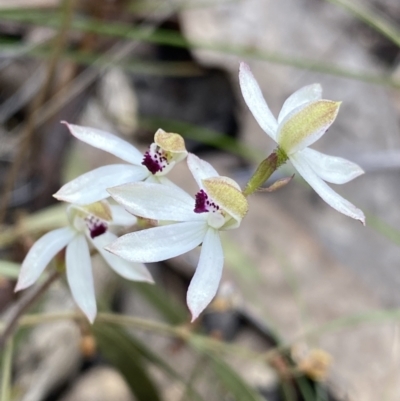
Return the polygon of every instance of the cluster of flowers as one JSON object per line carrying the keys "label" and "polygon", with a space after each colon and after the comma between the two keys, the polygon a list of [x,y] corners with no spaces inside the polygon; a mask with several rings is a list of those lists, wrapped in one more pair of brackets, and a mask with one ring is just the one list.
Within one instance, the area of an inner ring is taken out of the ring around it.
{"label": "cluster of flowers", "polygon": [[[183,138],[178,134],[158,130],[148,151],[143,155],[129,143],[111,134],[96,129],[66,124],[72,135],[90,145],[110,153],[129,163],[104,166],[82,175],[62,187],[54,196],[59,200],[70,203],[67,209],[69,226],[48,232],[33,245],[23,262],[16,290],[27,288],[35,282],[55,255],[65,248],[65,262],[67,279],[76,303],[92,323],[96,319],[96,306],[89,245],[93,246],[117,273],[130,280],[153,282],[152,277],[143,263],[162,261],[183,254],[202,244],[199,262],[187,292],[187,304],[195,320],[215,296],[221,277],[224,259],[219,232],[239,227],[248,210],[247,196],[257,190],[267,177],[259,167],[244,191],[230,178],[221,176],[209,163],[186,151]],[[360,167],[344,159],[325,155],[307,147],[323,135],[336,118],[340,103],[321,99],[322,88],[317,84],[304,87],[289,97],[284,104],[277,120],[272,115],[248,66],[242,62],[239,75],[241,90],[246,103],[263,130],[277,142],[280,161],[272,170],[289,159],[300,174],[330,206],[344,214],[365,223],[365,218],[362,212],[331,189],[324,181],[339,184],[346,183],[364,172]],[[185,160],[199,187],[194,199],[166,177],[176,163]],[[118,237],[109,230],[111,225],[133,226],[138,218],[148,219],[154,226]],[[111,196],[119,205],[111,205],[107,199]]]}

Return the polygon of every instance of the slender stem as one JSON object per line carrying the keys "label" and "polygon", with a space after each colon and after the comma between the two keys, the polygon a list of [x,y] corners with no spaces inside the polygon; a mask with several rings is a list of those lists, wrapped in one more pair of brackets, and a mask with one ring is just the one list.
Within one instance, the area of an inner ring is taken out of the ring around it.
{"label": "slender stem", "polygon": [[21,317],[24,313],[27,310],[41,297],[55,280],[59,277],[61,273],[57,271],[54,271],[41,283],[23,295],[18,302],[14,305],[9,313],[5,318],[3,322],[4,326],[3,330],[0,335],[0,349],[3,348],[7,340],[12,334],[17,326]]}
{"label": "slender stem", "polygon": [[56,72],[56,68],[67,38],[67,32],[71,22],[73,9],[75,0],[65,0],[64,5],[63,20],[58,34],[54,42],[53,49],[53,53],[49,60],[47,71],[46,79],[37,97],[34,102],[32,110],[28,117],[24,132],[22,133],[21,142],[16,157],[5,182],[3,186],[3,195],[0,204],[0,222],[1,224],[4,220],[14,184],[21,166],[26,159],[30,146],[36,124],[38,113],[42,105],[45,101],[49,93]]}
{"label": "slender stem", "polygon": [[11,377],[12,365],[13,343],[13,338],[11,337],[7,341],[3,356],[2,366],[1,381],[1,386],[0,401],[9,401],[11,397]]}
{"label": "slender stem", "polygon": [[[120,315],[111,313],[97,313],[96,322],[108,323],[124,327],[129,327],[154,332],[159,334],[178,338],[189,343],[198,350],[204,350],[204,349],[235,354],[250,359],[260,359],[260,354],[236,345],[227,344],[215,339],[206,336],[193,333],[189,327],[184,325],[172,326],[166,324],[131,316]],[[53,313],[24,315],[18,322],[20,327],[34,326],[38,324],[46,323],[61,320],[78,320],[85,319],[81,313],[73,312],[64,312],[62,313]],[[7,325],[0,321],[0,329]]]}
{"label": "slender stem", "polygon": [[397,26],[391,24],[381,16],[380,16],[374,11],[370,10],[363,5],[352,1],[346,0],[326,0],[332,3],[338,5],[352,13],[355,16],[369,25],[377,31],[384,35],[388,39],[400,47],[400,31],[395,27]]}
{"label": "slender stem", "polygon": [[196,381],[200,376],[200,375],[205,369],[208,361],[208,357],[204,354],[198,358],[198,359],[195,364],[189,377],[181,397],[180,401],[190,401],[192,398],[193,389]]}
{"label": "slender stem", "polygon": [[249,180],[243,192],[244,196],[248,196],[252,194],[258,190],[271,176],[276,170],[286,162],[288,158],[286,154],[278,147],[264,160],[260,163],[252,177]]}

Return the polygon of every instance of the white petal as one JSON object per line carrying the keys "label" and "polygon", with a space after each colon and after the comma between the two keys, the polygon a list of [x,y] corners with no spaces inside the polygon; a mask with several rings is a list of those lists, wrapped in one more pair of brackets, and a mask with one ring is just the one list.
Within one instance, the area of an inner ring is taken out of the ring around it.
{"label": "white petal", "polygon": [[110,245],[105,249],[127,260],[144,263],[162,261],[185,253],[195,248],[202,242],[208,226],[205,222],[185,222],[152,228],[124,235]]}
{"label": "white petal", "polygon": [[143,158],[143,154],[131,144],[115,135],[98,129],[70,124],[63,122],[69,129],[72,135],[73,135],[78,139],[92,146],[112,154],[134,165],[141,165]]}
{"label": "white petal", "polygon": [[22,265],[15,291],[18,291],[26,288],[33,284],[40,276],[53,257],[69,243],[76,234],[77,233],[68,227],[60,228],[49,232],[43,236],[37,241],[34,244],[30,249],[23,262]]}
{"label": "white petal", "polygon": [[67,202],[78,204],[90,204],[109,197],[106,188],[131,182],[139,181],[145,178],[148,174],[147,169],[142,166],[138,166],[119,164],[114,164],[100,167],[80,176],[61,187],[59,191],[53,195],[56,199]]}
{"label": "white petal", "polygon": [[356,164],[340,157],[330,156],[309,148],[307,148],[298,152],[304,160],[306,158],[307,163],[321,179],[330,183],[337,184],[344,184],[365,173],[362,168]]}
{"label": "white petal", "polygon": [[276,141],[277,122],[269,108],[262,94],[261,90],[248,65],[242,62],[240,65],[239,80],[242,94],[247,105],[260,126],[272,139]]}
{"label": "white petal", "polygon": [[154,181],[148,181],[146,178],[145,182],[155,183],[165,185],[181,191],[183,190],[177,185],[165,176],[158,176],[152,175],[150,176],[154,178]]}
{"label": "white petal", "polygon": [[111,210],[112,214],[112,224],[118,226],[131,226],[136,224],[137,222],[137,218],[133,215],[125,210],[122,206],[116,205],[110,205]]}
{"label": "white petal", "polygon": [[108,190],[113,199],[125,207],[131,212],[137,216],[157,220],[182,221],[190,221],[203,220],[206,218],[201,214],[194,212],[195,200],[183,190],[159,184],[155,184],[144,182],[139,182],[112,188]]}
{"label": "white petal", "polygon": [[67,279],[74,299],[79,307],[87,317],[90,322],[93,323],[97,312],[93,278],[90,254],[87,242],[84,235],[78,235],[68,244],[66,252],[66,267]]}
{"label": "white petal", "polygon": [[362,211],[349,202],[334,191],[320,178],[318,176],[308,164],[301,154],[297,153],[289,157],[291,161],[298,172],[321,197],[325,202],[338,211],[350,217],[360,221],[365,225],[365,217]]}
{"label": "white petal", "polygon": [[203,241],[199,262],[189,287],[187,295],[187,303],[192,315],[192,323],[199,315],[209,304],[217,293],[222,273],[224,258],[223,251],[218,231],[210,228],[207,232]]}
{"label": "white petal", "polygon": [[203,188],[202,180],[215,177],[219,177],[218,173],[211,164],[201,159],[193,154],[189,153],[187,157],[187,163],[189,168],[199,187]]}
{"label": "white petal", "polygon": [[321,99],[322,93],[322,88],[320,84],[313,84],[304,87],[300,89],[295,92],[285,101],[278,117],[278,123],[280,123],[283,119],[289,112],[302,105],[311,102]]}
{"label": "white petal", "polygon": [[123,259],[118,256],[112,254],[104,249],[105,246],[110,245],[113,241],[117,240],[117,236],[111,232],[107,232],[93,239],[88,238],[99,252],[108,264],[116,273],[129,280],[147,282],[153,283],[154,281],[151,275],[147,269],[144,264],[140,263],[133,262],[129,262]]}

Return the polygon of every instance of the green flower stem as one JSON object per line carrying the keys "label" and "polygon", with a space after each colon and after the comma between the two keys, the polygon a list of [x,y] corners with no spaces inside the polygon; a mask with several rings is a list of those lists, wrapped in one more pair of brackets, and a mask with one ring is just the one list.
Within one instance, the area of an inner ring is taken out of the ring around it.
{"label": "green flower stem", "polygon": [[9,401],[11,398],[11,377],[12,365],[13,343],[13,339],[12,337],[8,339],[3,355],[1,370],[1,386],[0,401]]}
{"label": "green flower stem", "polygon": [[[199,351],[221,352],[227,354],[237,355],[247,359],[253,360],[264,359],[260,354],[237,345],[228,344],[207,336],[194,333],[189,326],[183,325],[171,325],[137,317],[108,313],[98,313],[95,322],[107,324],[153,332],[163,336],[167,336],[177,338],[189,344]],[[40,324],[63,320],[87,321],[81,313],[73,312],[58,313],[34,314],[22,316],[18,323],[20,327],[30,327]],[[0,330],[5,328],[5,322],[0,321]]]}
{"label": "green flower stem", "polygon": [[258,190],[271,176],[274,172],[288,160],[288,157],[284,151],[278,147],[268,157],[262,161],[249,181],[246,186],[243,192],[243,196],[248,196],[252,194]]}

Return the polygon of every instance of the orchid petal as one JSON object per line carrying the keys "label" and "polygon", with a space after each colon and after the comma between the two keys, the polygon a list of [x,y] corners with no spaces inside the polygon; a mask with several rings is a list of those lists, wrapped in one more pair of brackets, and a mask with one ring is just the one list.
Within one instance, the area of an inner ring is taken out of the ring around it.
{"label": "orchid petal", "polygon": [[197,247],[203,240],[208,226],[204,220],[203,222],[185,222],[161,226],[127,234],[121,237],[110,245],[105,249],[127,260],[146,263],[162,261],[185,253]]}
{"label": "orchid petal", "polygon": [[129,262],[117,256],[112,254],[103,248],[118,239],[116,235],[109,231],[93,239],[88,238],[99,252],[108,264],[116,273],[125,278],[129,280],[145,282],[154,283],[154,281],[151,275],[147,269],[144,264],[140,263],[133,262]]}
{"label": "orchid petal", "polygon": [[137,218],[133,215],[125,210],[122,206],[116,205],[110,205],[111,210],[112,214],[112,224],[118,226],[124,226],[126,227],[134,225],[137,223]]}
{"label": "orchid petal", "polygon": [[298,152],[304,160],[306,158],[307,163],[321,179],[330,183],[337,184],[344,184],[365,173],[362,168],[356,164],[340,157],[330,156],[309,148],[307,148]]}
{"label": "orchid petal", "polygon": [[240,65],[239,80],[242,94],[247,105],[256,120],[260,126],[272,139],[276,141],[276,133],[278,125],[276,120],[269,108],[262,94],[261,90],[250,69],[246,63],[242,62]]}
{"label": "orchid petal", "polygon": [[146,179],[145,182],[155,183],[158,184],[165,185],[178,190],[181,191],[182,191],[182,189],[168,178],[166,176],[162,176],[152,175],[151,177],[155,178],[154,179],[153,181]]}
{"label": "orchid petal", "polygon": [[303,87],[295,92],[290,96],[286,99],[280,112],[278,118],[278,124],[282,121],[288,113],[302,105],[319,100],[321,99],[322,93],[322,88],[320,84],[314,84]]}
{"label": "orchid petal", "polygon": [[56,199],[67,202],[78,204],[90,204],[109,197],[106,188],[131,182],[139,181],[143,179],[148,175],[148,171],[145,167],[121,164],[114,164],[100,167],[82,175],[64,185],[58,192],[53,195]]}
{"label": "orchid petal", "polygon": [[210,303],[216,294],[220,283],[224,261],[223,251],[218,231],[210,228],[205,235],[202,246],[199,262],[194,275],[189,286],[187,296],[187,303],[192,315],[192,323],[199,315]]}
{"label": "orchid petal", "polygon": [[112,134],[98,129],[70,124],[63,122],[68,128],[73,136],[82,141],[92,146],[110,153],[123,160],[134,165],[141,165],[143,158],[143,154],[135,147],[128,142]]}
{"label": "orchid petal", "polygon": [[65,247],[77,233],[68,227],[64,228],[60,228],[49,232],[43,236],[37,241],[34,244],[30,249],[23,262],[22,265],[15,291],[18,291],[26,288],[32,285],[40,276],[46,267],[57,253]]}
{"label": "orchid petal", "polygon": [[327,203],[332,207],[341,213],[360,221],[365,225],[365,217],[362,211],[331,189],[313,170],[307,163],[307,161],[303,155],[298,152],[290,157],[291,162],[298,172],[319,195]]}
{"label": "orchid petal", "polygon": [[187,162],[189,169],[197,183],[200,188],[203,189],[203,185],[202,180],[215,177],[219,177],[218,173],[211,164],[201,159],[195,155],[191,153],[187,157]]}
{"label": "orchid petal", "polygon": [[113,198],[120,204],[127,208],[131,212],[137,216],[157,220],[182,221],[204,220],[202,215],[194,212],[195,201],[192,197],[182,190],[163,185],[144,182],[139,182],[111,188],[108,191]]}
{"label": "orchid petal", "polygon": [[74,300],[92,324],[94,320],[97,312],[93,277],[90,254],[87,242],[83,234],[82,234],[75,237],[68,245],[66,251],[66,270],[67,278]]}
{"label": "orchid petal", "polygon": [[301,150],[312,144],[320,138],[328,129],[334,121],[339,111],[340,103],[327,100],[321,100],[301,105],[287,114],[279,126],[277,137],[277,141],[280,147],[289,155]]}

